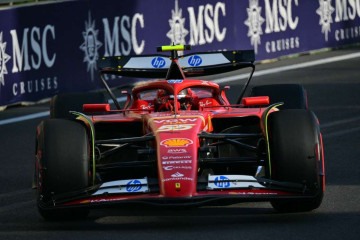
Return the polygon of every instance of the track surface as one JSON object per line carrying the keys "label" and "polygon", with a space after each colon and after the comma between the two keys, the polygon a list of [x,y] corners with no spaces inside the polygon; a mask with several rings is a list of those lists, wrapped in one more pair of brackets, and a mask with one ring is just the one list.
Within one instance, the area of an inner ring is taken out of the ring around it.
{"label": "track surface", "polygon": [[[4,124],[0,124],[0,155],[1,159],[0,190],[0,239],[143,239],[198,239],[287,239],[359,239],[360,233],[360,90],[360,57],[348,60],[336,62],[260,76],[253,79],[253,84],[283,83],[287,82],[303,84],[307,88],[310,108],[316,113],[321,123],[324,138],[327,181],[327,188],[323,203],[319,209],[309,213],[281,214],[274,212],[269,203],[253,203],[239,204],[226,207],[210,207],[177,211],[171,210],[142,212],[117,209],[96,210],[91,212],[89,219],[81,221],[63,222],[46,222],[38,215],[35,205],[34,194],[31,188],[34,154],[35,127],[43,118]],[[359,49],[347,49],[296,58],[257,66],[259,70],[269,69],[341,55],[359,52]],[[27,107],[14,107],[0,113],[0,121],[34,113],[47,111],[47,105]],[[231,82],[231,99],[236,99],[236,95],[240,88],[235,82]]]}

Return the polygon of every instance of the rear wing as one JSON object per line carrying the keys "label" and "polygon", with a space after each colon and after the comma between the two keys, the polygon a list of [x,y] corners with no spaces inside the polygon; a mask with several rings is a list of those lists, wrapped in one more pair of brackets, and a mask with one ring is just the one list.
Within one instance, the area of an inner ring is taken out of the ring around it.
{"label": "rear wing", "polygon": [[[230,51],[208,52],[194,53],[181,56],[175,57],[185,77],[190,77],[203,76],[222,73],[236,70],[248,67],[253,67],[255,59],[255,55],[254,50],[239,50],[235,51]],[[98,68],[102,74],[111,74],[131,77],[146,78],[165,78],[173,61],[173,56],[159,55],[142,55],[140,56],[121,56],[103,57],[97,61]]]}

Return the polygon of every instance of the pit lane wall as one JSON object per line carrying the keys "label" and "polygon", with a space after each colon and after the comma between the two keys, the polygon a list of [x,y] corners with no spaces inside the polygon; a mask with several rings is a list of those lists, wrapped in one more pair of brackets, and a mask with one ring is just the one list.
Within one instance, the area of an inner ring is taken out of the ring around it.
{"label": "pit lane wall", "polygon": [[[95,60],[102,56],[155,53],[155,46],[173,43],[171,42],[193,45],[193,51],[208,51],[240,49],[255,49],[257,60],[273,59],[281,56],[325,48],[333,48],[349,44],[359,43],[360,37],[360,0],[121,0],[84,0],[80,1],[60,1],[53,3],[4,9],[0,9],[0,107],[21,102],[36,102],[50,97],[60,92],[70,92],[89,91],[101,88]],[[112,86],[129,83],[130,79],[109,77],[107,81]]]}

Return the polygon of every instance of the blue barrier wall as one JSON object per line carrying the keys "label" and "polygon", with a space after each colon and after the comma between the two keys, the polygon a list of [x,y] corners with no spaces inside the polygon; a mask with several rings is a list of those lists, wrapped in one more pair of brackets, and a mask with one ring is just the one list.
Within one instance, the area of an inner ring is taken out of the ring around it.
{"label": "blue barrier wall", "polygon": [[[95,61],[101,56],[105,56],[154,53],[157,46],[174,42],[194,45],[192,51],[207,51],[239,49],[255,49],[257,61],[291,54],[324,48],[329,48],[360,42],[360,0],[150,0],[81,0],[0,10],[0,106],[23,102],[33,102],[50,97],[59,92],[87,91],[101,88]],[[108,78],[109,85],[125,84],[129,79]]]}

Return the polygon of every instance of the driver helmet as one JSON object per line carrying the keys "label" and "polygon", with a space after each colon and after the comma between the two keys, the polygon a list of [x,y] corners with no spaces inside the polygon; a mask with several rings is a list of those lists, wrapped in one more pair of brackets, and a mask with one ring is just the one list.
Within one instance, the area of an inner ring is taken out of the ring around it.
{"label": "driver helmet", "polygon": [[[191,97],[192,96],[192,92],[190,88],[188,88],[181,90],[177,95],[177,99],[183,99],[187,97]],[[170,98],[173,99],[174,99],[174,95],[170,95]]]}

